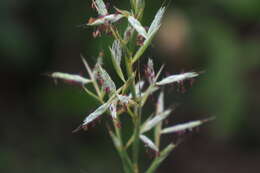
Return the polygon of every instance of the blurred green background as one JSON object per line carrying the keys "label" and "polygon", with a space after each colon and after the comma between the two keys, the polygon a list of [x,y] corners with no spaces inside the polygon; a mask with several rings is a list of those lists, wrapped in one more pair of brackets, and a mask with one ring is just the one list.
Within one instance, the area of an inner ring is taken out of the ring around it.
{"label": "blurred green background", "polygon": [[[93,66],[99,50],[106,51],[111,42],[110,37],[92,39],[92,28],[84,29],[75,26],[86,22],[90,16],[95,17],[95,12],[90,8],[91,0],[48,0],[42,1],[24,0],[20,1],[12,0],[1,0],[0,5],[0,70],[1,74],[0,97],[1,128],[0,133],[0,173],[58,173],[99,173],[110,172],[117,173],[121,172],[120,162],[110,140],[103,121],[98,125],[87,132],[71,133],[79,124],[86,115],[97,106],[79,87],[66,85],[61,82],[56,86],[53,81],[41,75],[46,72],[60,71],[87,75],[79,56],[81,52]],[[170,4],[162,27],[151,47],[144,58],[152,57],[156,63],[156,70],[160,64],[166,63],[164,74],[191,70],[205,71],[186,93],[181,94],[174,89],[167,88],[167,103],[181,103],[170,120],[171,124],[213,116],[217,117],[216,121],[208,124],[184,138],[183,144],[179,146],[159,169],[157,173],[169,173],[173,172],[192,173],[246,172],[257,173],[260,168],[260,128],[259,124],[260,102],[260,57],[259,53],[260,45],[260,0],[172,0]],[[148,26],[162,1],[149,0],[146,4],[146,9],[143,23]],[[129,10],[129,1],[110,0],[111,10],[113,6]],[[144,155],[142,160],[150,160],[148,156]],[[142,165],[148,164],[144,161]]]}

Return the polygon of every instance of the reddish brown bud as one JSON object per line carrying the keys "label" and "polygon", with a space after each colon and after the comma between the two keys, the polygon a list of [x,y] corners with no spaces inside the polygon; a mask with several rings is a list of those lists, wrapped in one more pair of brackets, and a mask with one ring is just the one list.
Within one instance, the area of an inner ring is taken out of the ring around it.
{"label": "reddish brown bud", "polygon": [[106,93],[109,93],[110,92],[110,88],[108,87],[107,87],[104,89]]}
{"label": "reddish brown bud", "polygon": [[94,38],[99,37],[101,36],[101,32],[98,30],[97,30],[92,33],[92,34]]}
{"label": "reddish brown bud", "polygon": [[145,40],[145,38],[143,36],[139,35],[137,37],[137,43],[135,43],[139,46],[142,46]]}

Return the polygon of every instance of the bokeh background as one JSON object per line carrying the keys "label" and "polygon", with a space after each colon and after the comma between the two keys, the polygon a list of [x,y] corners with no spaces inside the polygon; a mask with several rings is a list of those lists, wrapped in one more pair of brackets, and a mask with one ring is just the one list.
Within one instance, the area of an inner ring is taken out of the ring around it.
{"label": "bokeh background", "polygon": [[[0,173],[58,173],[99,173],[110,172],[117,173],[121,172],[120,162],[110,140],[103,122],[87,132],[71,133],[79,124],[86,115],[97,106],[79,87],[67,85],[61,82],[57,85],[50,79],[41,74],[48,72],[59,71],[87,75],[80,59],[82,53],[93,66],[99,50],[104,50],[108,60],[107,47],[112,43],[108,35],[97,39],[92,38],[92,29],[83,29],[76,26],[87,21],[90,16],[95,17],[95,12],[90,8],[91,0],[47,0],[43,1],[23,0],[1,0],[0,5],[0,72],[1,76],[0,95]],[[260,45],[260,0],[171,0],[163,25],[152,46],[144,57],[146,62],[147,57],[153,58],[158,70],[159,64],[166,63],[164,74],[191,70],[205,71],[196,81],[192,87],[187,86],[187,92],[182,94],[175,88],[166,88],[168,106],[172,103],[181,103],[170,120],[170,124],[192,120],[205,118],[209,116],[217,116],[216,120],[181,138],[183,142],[170,156],[160,168],[157,173],[169,173],[173,172],[190,173],[227,173],[234,172],[239,173],[246,172],[257,173],[260,169],[260,117],[260,57],[259,53]],[[146,5],[146,9],[143,23],[148,26],[162,1],[149,0]],[[129,9],[129,4],[127,0],[109,0],[111,7],[116,6],[123,9]],[[145,166],[150,157],[143,155],[143,165]],[[106,64],[109,70],[113,74],[110,64]]]}

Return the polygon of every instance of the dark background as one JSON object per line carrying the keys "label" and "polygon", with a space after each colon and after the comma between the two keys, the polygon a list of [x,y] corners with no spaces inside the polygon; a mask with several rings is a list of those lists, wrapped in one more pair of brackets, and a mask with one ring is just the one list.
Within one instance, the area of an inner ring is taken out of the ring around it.
{"label": "dark background", "polygon": [[[46,72],[60,71],[87,75],[80,59],[81,52],[93,66],[99,50],[106,51],[112,40],[107,36],[96,39],[92,38],[92,28],[84,29],[75,26],[86,22],[90,16],[95,17],[95,12],[90,8],[91,0],[47,0],[43,1],[23,0],[1,0],[0,5],[0,74],[1,78],[0,93],[0,173],[59,173],[87,173],[122,172],[120,162],[110,140],[103,121],[98,125],[87,132],[71,133],[82,121],[85,116],[97,106],[78,86],[69,86],[61,82],[56,86],[51,79],[40,75]],[[158,173],[178,172],[185,173],[206,173],[233,172],[240,173],[244,172],[257,173],[260,169],[260,128],[259,124],[260,102],[260,58],[259,54],[260,42],[260,0],[172,0],[168,9],[163,25],[152,46],[143,58],[153,57],[157,70],[160,64],[166,63],[164,74],[193,70],[206,72],[198,78],[192,88],[187,86],[188,91],[183,94],[179,93],[176,88],[166,88],[168,107],[172,103],[181,103],[170,120],[170,124],[214,116],[218,117],[215,121],[207,124],[192,133],[182,137],[183,142],[170,156],[159,169]],[[148,26],[162,2],[148,0],[143,23]],[[129,1],[110,0],[111,4],[123,9],[129,9]],[[144,155],[143,160],[147,160],[148,156]],[[142,165],[148,164],[144,161]]]}

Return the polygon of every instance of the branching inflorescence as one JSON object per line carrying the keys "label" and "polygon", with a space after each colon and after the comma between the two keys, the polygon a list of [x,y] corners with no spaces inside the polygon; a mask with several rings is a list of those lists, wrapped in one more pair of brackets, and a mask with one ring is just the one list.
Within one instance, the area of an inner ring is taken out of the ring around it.
{"label": "branching inflorescence", "polygon": [[[111,60],[115,71],[123,84],[120,86],[116,86],[112,79],[103,67],[102,60],[98,59],[93,69],[89,65],[86,60],[82,57],[83,62],[89,75],[89,79],[81,76],[58,72],[54,72],[50,76],[56,79],[60,79],[80,84],[87,94],[97,100],[101,104],[95,111],[91,113],[84,119],[82,124],[75,131],[82,129],[86,130],[89,125],[107,113],[111,116],[114,129],[108,127],[109,133],[122,161],[123,168],[125,173],[141,173],[139,165],[139,142],[142,141],[146,147],[155,152],[155,157],[150,166],[144,173],[154,173],[160,164],[177,145],[172,142],[162,149],[161,142],[161,136],[166,134],[182,132],[199,126],[209,120],[199,120],[167,127],[163,127],[162,122],[170,115],[173,110],[172,108],[164,109],[164,94],[160,87],[174,83],[180,83],[186,80],[197,77],[199,74],[195,72],[188,72],[180,74],[171,75],[160,80],[160,76],[163,69],[163,65],[157,72],[154,69],[152,59],[149,59],[146,67],[144,73],[147,80],[148,86],[144,87],[145,82],[144,78],[140,77],[140,68],[136,65],[152,41],[154,36],[160,28],[162,19],[165,12],[165,7],[161,7],[158,11],[148,29],[140,23],[143,14],[145,5],[145,0],[130,0],[132,9],[128,11],[115,8],[115,13],[110,14],[103,0],[93,0],[92,7],[98,11],[98,18],[90,18],[86,25],[95,28],[93,35],[95,37],[99,36],[103,33],[111,35],[115,40],[109,49],[111,53]],[[160,90],[161,90],[157,101],[157,105],[154,113],[146,120],[142,120],[142,110],[149,96]],[[122,140],[120,116],[124,113],[132,118],[133,128],[133,135],[126,141]],[[120,33],[116,25],[117,21],[127,19],[128,24],[124,33]],[[148,137],[147,132],[154,130],[153,137]],[[134,42],[140,47],[138,47],[128,46]],[[129,151],[131,147],[132,151]]]}

